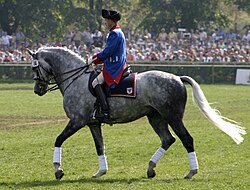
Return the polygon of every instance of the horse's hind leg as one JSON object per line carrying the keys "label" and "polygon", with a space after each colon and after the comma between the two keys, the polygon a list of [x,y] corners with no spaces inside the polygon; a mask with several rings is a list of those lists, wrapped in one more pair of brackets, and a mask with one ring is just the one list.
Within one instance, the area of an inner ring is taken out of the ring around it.
{"label": "horse's hind leg", "polygon": [[148,116],[149,123],[150,123],[154,130],[160,138],[162,144],[151,158],[148,167],[147,174],[148,178],[152,178],[155,177],[156,174],[154,169],[156,166],[161,157],[162,157],[167,149],[175,142],[175,138],[172,135],[168,128],[168,122],[161,117],[158,113],[155,113],[155,114]]}
{"label": "horse's hind leg", "polygon": [[185,177],[185,179],[191,179],[198,171],[198,163],[194,149],[194,145],[192,136],[189,133],[186,129],[183,123],[182,119],[178,119],[178,117],[173,117],[175,118],[171,121],[169,123],[172,128],[176,134],[180,139],[182,142],[188,153],[188,158],[190,167],[190,171],[189,172]]}

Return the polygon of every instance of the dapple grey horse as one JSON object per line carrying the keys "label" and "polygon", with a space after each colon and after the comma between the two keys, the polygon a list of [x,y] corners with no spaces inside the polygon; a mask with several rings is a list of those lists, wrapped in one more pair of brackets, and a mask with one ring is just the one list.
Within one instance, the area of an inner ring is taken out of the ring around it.
{"label": "dapple grey horse", "polygon": [[[168,148],[175,142],[175,138],[169,130],[169,125],[180,139],[187,151],[190,171],[184,178],[191,179],[198,171],[198,163],[194,148],[193,139],[183,124],[183,117],[186,103],[187,95],[186,89],[184,83],[188,83],[192,86],[193,98],[204,115],[217,127],[228,135],[238,144],[243,141],[242,135],[246,134],[245,130],[235,122],[220,115],[217,110],[211,108],[198,83],[190,77],[186,76],[178,76],[164,72],[158,71],[148,71],[137,74],[136,80],[137,86],[136,90],[137,98],[109,97],[108,101],[110,108],[111,119],[109,124],[121,123],[125,123],[133,121],[145,116],[147,117],[150,124],[161,140],[161,145],[152,156],[149,162],[147,172],[148,179],[156,175],[155,168],[158,162]],[[84,126],[88,125],[94,140],[98,157],[99,169],[92,177],[99,177],[107,173],[108,167],[104,147],[101,126],[102,122],[92,118],[92,115],[96,99],[90,92],[88,86],[88,82],[90,75],[89,71],[94,70],[92,66],[87,64],[81,57],[66,48],[53,47],[39,48],[36,52],[29,51],[33,58],[32,67],[35,77],[34,76],[35,84],[34,89],[35,93],[41,96],[45,94],[46,92],[57,88],[61,91],[63,98],[64,109],[69,120],[69,122],[66,127],[56,139],[54,150],[54,161],[55,175],[56,179],[60,179],[65,175],[61,165],[62,149],[62,145],[64,141]],[[52,80],[56,86],[49,88]]]}

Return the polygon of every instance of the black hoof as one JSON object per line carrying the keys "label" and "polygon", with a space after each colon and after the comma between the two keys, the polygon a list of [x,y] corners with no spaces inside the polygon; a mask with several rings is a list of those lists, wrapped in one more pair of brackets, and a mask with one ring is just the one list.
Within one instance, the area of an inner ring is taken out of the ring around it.
{"label": "black hoof", "polygon": [[60,180],[64,175],[64,174],[63,170],[57,170],[59,171],[55,172],[55,176],[57,180]]}
{"label": "black hoof", "polygon": [[194,175],[198,173],[198,169],[194,169],[196,170],[190,170],[190,173],[189,171],[188,175],[185,176],[184,179],[191,179]]}
{"label": "black hoof", "polygon": [[153,168],[150,172],[148,169],[147,173],[147,177],[150,178],[154,178],[156,175],[156,173],[154,169]]}

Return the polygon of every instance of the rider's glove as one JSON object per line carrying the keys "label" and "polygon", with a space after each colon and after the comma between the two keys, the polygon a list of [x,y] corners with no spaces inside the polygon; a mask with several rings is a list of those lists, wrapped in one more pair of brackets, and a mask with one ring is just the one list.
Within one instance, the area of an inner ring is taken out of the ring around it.
{"label": "rider's glove", "polygon": [[90,65],[94,63],[93,57],[89,57],[88,59],[87,57],[87,65]]}
{"label": "rider's glove", "polygon": [[94,62],[92,55],[91,57],[87,58],[86,63],[87,65],[91,65],[95,70],[96,66]]}
{"label": "rider's glove", "polygon": [[96,65],[93,61],[92,64],[91,64],[94,70],[95,68],[96,70]]}
{"label": "rider's glove", "polygon": [[87,64],[89,65],[93,64],[92,65],[95,69],[96,64],[102,64],[103,63],[102,60],[99,59],[96,53],[95,55],[87,59]]}

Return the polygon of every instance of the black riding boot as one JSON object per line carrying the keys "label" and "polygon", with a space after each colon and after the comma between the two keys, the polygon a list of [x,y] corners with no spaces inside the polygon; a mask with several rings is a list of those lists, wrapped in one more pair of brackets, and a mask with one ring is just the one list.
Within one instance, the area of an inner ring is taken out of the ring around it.
{"label": "black riding boot", "polygon": [[100,104],[101,108],[101,111],[96,110],[94,116],[97,119],[109,119],[110,115],[109,114],[109,108],[106,97],[104,93],[100,84],[99,84],[94,88],[95,90],[95,94],[96,92],[97,99]]}

